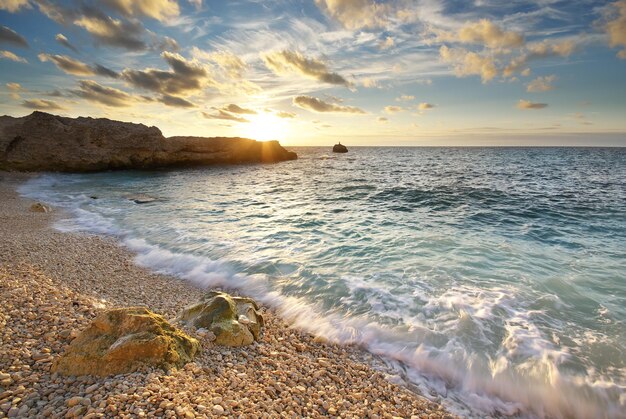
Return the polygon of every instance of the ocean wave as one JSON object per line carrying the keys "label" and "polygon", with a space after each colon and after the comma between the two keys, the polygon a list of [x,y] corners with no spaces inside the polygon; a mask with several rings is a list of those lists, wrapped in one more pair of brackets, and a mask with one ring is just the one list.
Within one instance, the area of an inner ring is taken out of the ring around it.
{"label": "ocean wave", "polygon": [[[69,195],[55,187],[59,182],[74,181],[70,178],[60,180],[55,176],[42,176],[26,183],[19,190],[22,195],[67,209],[73,218],[58,221],[55,228],[68,232],[84,231],[115,236],[133,253],[137,264],[152,270],[187,280],[203,288],[219,287],[238,290],[273,308],[293,326],[340,344],[357,344],[386,360],[406,382],[416,386],[428,397],[442,400],[451,411],[471,417],[490,415],[502,416],[574,418],[605,417],[623,417],[626,410],[625,386],[600,376],[567,374],[558,368],[570,357],[566,349],[556,347],[532,321],[537,311],[515,308],[515,297],[511,289],[497,287],[489,290],[468,286],[456,286],[438,296],[426,287],[414,287],[412,293],[390,291],[388,285],[354,276],[345,276],[342,281],[348,288],[346,299],[357,298],[368,302],[368,314],[345,314],[338,310],[326,310],[307,299],[282,294],[271,287],[272,277],[266,274],[251,275],[238,272],[228,260],[213,260],[207,257],[172,251],[151,243],[119,227],[113,218],[94,210],[84,209],[98,204],[83,194]],[[492,342],[493,338],[484,323],[499,320],[503,329],[501,350],[492,356],[470,351],[464,339]],[[407,319],[407,308],[412,306],[416,298],[422,305],[421,312]],[[403,322],[372,322],[372,315],[399,320]],[[423,194],[412,194],[415,203],[425,199]],[[558,304],[558,296],[547,300],[551,304]]]}

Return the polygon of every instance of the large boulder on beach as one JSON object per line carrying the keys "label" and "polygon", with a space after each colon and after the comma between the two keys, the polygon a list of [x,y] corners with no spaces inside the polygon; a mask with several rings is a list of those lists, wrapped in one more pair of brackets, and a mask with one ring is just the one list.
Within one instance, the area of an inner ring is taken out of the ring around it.
{"label": "large boulder on beach", "polygon": [[146,169],[162,167],[261,162],[275,162],[297,159],[296,153],[287,151],[276,141],[261,142],[243,138],[205,137],[164,137],[159,129],[141,124],[123,122],[102,118],[69,118],[36,111],[29,115],[18,118],[0,115],[0,170],[83,172],[117,169]]}
{"label": "large boulder on beach", "polygon": [[263,318],[255,301],[249,298],[231,296],[225,292],[211,291],[205,295],[201,301],[184,309],[176,319],[180,324],[210,331],[215,335],[215,344],[230,346],[242,346],[251,344],[258,339],[264,322]]}
{"label": "large boulder on beach", "polygon": [[169,323],[161,316],[141,307],[111,309],[99,314],[88,328],[78,335],[67,348],[64,354],[53,363],[52,371],[65,375],[87,375],[104,376],[132,372],[144,366],[155,366],[166,370],[175,367],[179,367],[192,360],[199,348],[199,343]]}

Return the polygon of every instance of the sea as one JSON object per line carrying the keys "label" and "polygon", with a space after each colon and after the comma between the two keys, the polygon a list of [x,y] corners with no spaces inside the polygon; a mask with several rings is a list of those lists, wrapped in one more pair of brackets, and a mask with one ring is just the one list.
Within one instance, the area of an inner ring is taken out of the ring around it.
{"label": "sea", "polygon": [[[255,164],[152,171],[117,171],[89,174],[43,174],[20,186],[22,195],[67,209],[68,216],[55,224],[59,230],[112,235],[135,254],[137,264],[207,288],[218,287],[240,291],[271,307],[294,326],[340,344],[358,345],[383,359],[392,377],[463,417],[584,418],[626,418],[626,148],[557,148],[351,147],[347,154],[333,154],[329,147],[294,147],[299,160],[274,164]],[[150,202],[139,204],[132,200],[138,197]]]}

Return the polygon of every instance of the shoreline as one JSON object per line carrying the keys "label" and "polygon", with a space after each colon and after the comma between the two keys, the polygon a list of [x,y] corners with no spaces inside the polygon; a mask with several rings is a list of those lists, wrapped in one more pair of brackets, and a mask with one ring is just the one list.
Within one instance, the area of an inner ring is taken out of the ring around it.
{"label": "shoreline", "polygon": [[385,374],[372,368],[378,358],[360,348],[323,342],[306,333],[290,327],[271,310],[264,308],[266,325],[260,342],[241,348],[220,347],[198,337],[202,344],[202,351],[195,361],[176,371],[150,370],[105,378],[87,377],[62,377],[50,373],[50,365],[77,332],[85,328],[99,311],[111,307],[144,306],[171,319],[185,306],[199,300],[205,291],[184,280],[151,272],[134,264],[134,255],[112,238],[87,234],[63,233],[53,229],[52,224],[63,212],[33,213],[29,209],[33,202],[19,196],[14,189],[31,175],[0,173],[0,237],[0,289],[6,303],[0,307],[0,379],[0,416],[97,417],[127,414],[139,416],[192,417],[241,416],[250,417],[310,417],[331,416],[354,417],[452,417],[443,407],[385,379]]}

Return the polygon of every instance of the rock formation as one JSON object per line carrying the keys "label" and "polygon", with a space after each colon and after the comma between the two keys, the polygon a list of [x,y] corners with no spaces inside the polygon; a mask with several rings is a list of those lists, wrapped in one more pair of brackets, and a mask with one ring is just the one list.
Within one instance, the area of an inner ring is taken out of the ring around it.
{"label": "rock formation", "polygon": [[64,354],[53,363],[52,371],[65,375],[89,375],[104,376],[132,372],[143,366],[154,366],[166,369],[173,367],[179,367],[192,360],[199,347],[198,341],[190,337],[167,322],[163,317],[142,307],[113,309],[102,313],[95,318],[92,324],[75,338],[67,348]]}
{"label": "rock formation", "polygon": [[46,213],[50,211],[50,209],[46,206],[38,202],[31,205],[30,210],[31,212]]}
{"label": "rock formation", "polygon": [[296,159],[297,155],[284,149],[277,141],[261,142],[241,138],[207,137],[164,137],[158,128],[106,119],[80,118],[69,118],[36,111],[30,115],[19,118],[0,116],[0,170],[84,172],[117,169],[145,169],[161,167],[260,162],[276,162]]}
{"label": "rock formation", "polygon": [[333,152],[336,153],[347,153],[348,151],[347,147],[343,145],[340,143],[333,145]]}
{"label": "rock formation", "polygon": [[200,329],[207,329],[215,335],[215,344],[230,346],[239,346],[248,345],[259,339],[261,328],[264,324],[263,318],[259,311],[258,305],[251,298],[234,297],[222,292],[211,291],[200,302],[185,308],[176,320],[182,324]]}

